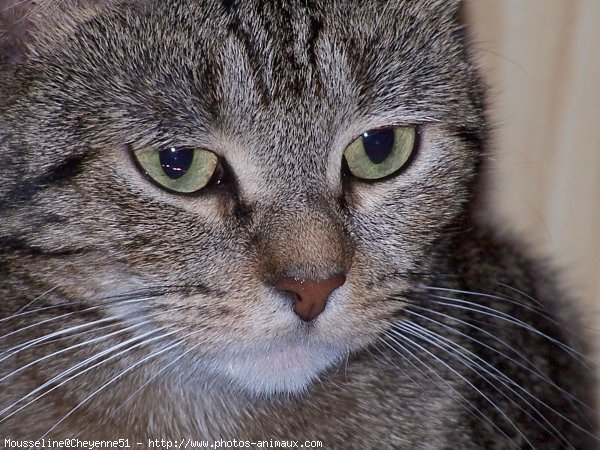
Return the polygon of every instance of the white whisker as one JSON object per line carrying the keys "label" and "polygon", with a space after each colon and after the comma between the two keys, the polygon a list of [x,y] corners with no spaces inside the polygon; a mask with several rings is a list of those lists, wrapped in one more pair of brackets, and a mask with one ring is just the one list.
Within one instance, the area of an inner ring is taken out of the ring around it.
{"label": "white whisker", "polygon": [[530,446],[531,448],[535,448],[520,429],[501,408],[492,401],[485,393],[475,386],[475,385],[459,372],[436,355],[421,345],[411,340],[406,336],[393,329],[389,332],[393,332],[398,338],[402,339],[409,344],[433,358],[453,373],[474,390],[482,398],[492,406],[495,410],[499,412],[502,416],[514,429]]}
{"label": "white whisker", "polygon": [[470,323],[447,314],[446,314],[426,308],[412,305],[411,306],[422,310],[428,313],[437,315],[456,322],[474,329],[484,334],[513,352],[524,361],[528,363],[529,367],[497,349],[454,328],[441,322],[426,316],[407,309],[406,312],[410,314],[432,322],[447,329],[452,332],[480,345],[493,352],[505,358],[519,367],[540,378],[540,379],[559,391],[571,404],[576,403],[585,408],[591,411],[592,410],[588,405],[559,386],[550,379],[524,355],[503,340],[486,330]]}
{"label": "white whisker", "polygon": [[[428,369],[430,373],[434,375],[452,392],[460,397],[467,412],[481,420],[483,420],[489,424],[495,430],[512,444],[515,448],[521,448],[507,434],[475,405],[470,401],[461,393],[450,384],[441,376],[437,370],[430,367],[424,362],[422,357],[417,357],[413,352],[409,350],[394,337],[386,333],[386,338],[393,341],[394,345],[399,347],[408,353],[413,359],[421,364]],[[407,361],[421,373],[432,381],[432,378],[414,364],[410,359],[406,357],[384,339],[381,339],[383,343]],[[402,336],[402,339],[412,345],[412,341],[406,337]]]}
{"label": "white whisker", "polygon": [[[168,327],[161,327],[120,343],[98,353],[73,366],[50,379],[27,394],[3,409],[0,413],[0,417],[7,413],[18,404],[56,382],[89,363],[110,354],[116,350],[153,334],[155,334],[166,329]],[[162,339],[181,330],[181,329],[143,341],[109,357],[77,373],[73,376],[61,382],[14,411],[0,419],[0,424],[24,408],[71,380],[78,377],[92,369],[109,361],[114,358],[141,346],[145,345],[158,339]]]}
{"label": "white whisker", "polygon": [[[119,410],[134,397],[145,387],[157,378],[163,373],[170,367],[177,362],[183,357],[191,352],[201,345],[200,343],[194,345],[183,353],[176,357],[174,360],[167,364],[152,376],[137,389],[124,401],[114,410],[115,412]],[[188,337],[204,330],[203,330],[198,330],[188,334],[182,337],[181,340],[187,339]]]}
{"label": "white whisker", "polygon": [[[95,305],[84,309],[63,314],[53,317],[34,323],[0,336],[0,340],[19,333],[29,329],[67,317],[77,314],[96,310],[106,308],[106,305]],[[125,304],[142,302],[148,300],[148,298],[141,298],[139,299],[135,299],[125,300],[119,304]]]}
{"label": "white whisker", "polygon": [[[125,314],[120,316],[110,316],[99,320],[53,332],[38,338],[33,339],[17,345],[0,353],[0,355],[5,355],[9,352],[13,352],[0,359],[1,362],[27,349],[44,343],[53,342],[52,339],[62,336],[65,338],[71,338],[84,333],[96,331],[106,327],[94,328],[90,330],[86,330],[80,333],[69,333],[72,331],[76,331],[82,328],[88,328],[93,325],[106,322],[116,322],[110,326],[117,326],[119,321],[122,323],[127,323],[133,321],[139,321],[140,319],[133,317],[127,317]],[[149,314],[145,314],[144,317],[147,318],[153,317],[164,313],[161,311],[160,311]],[[172,308],[168,311],[172,312],[180,310],[185,308],[182,305],[181,307]]]}
{"label": "white whisker", "polygon": [[573,336],[577,334],[567,328],[566,328],[564,324],[554,318],[543,305],[532,297],[523,292],[501,283],[498,284],[508,289],[510,289],[522,295],[535,304],[535,306],[533,305],[518,301],[504,296],[486,293],[471,291],[438,287],[424,286],[430,290],[435,290],[463,294],[478,297],[487,298],[500,301],[500,302],[512,304],[523,308],[539,315],[551,323],[557,326],[567,335]]}
{"label": "white whisker", "polygon": [[68,328],[59,330],[37,338],[24,342],[2,352],[1,355],[7,355],[0,358],[0,362],[1,362],[11,357],[20,352],[58,336],[68,335],[70,332],[89,328],[100,323],[113,322],[117,319],[113,316],[82,324],[76,325]]}
{"label": "white whisker", "polygon": [[434,295],[432,296],[441,300],[445,300],[444,302],[436,301],[437,304],[470,311],[496,318],[503,321],[510,323],[540,336],[546,339],[566,351],[582,364],[591,370],[591,368],[585,364],[585,360],[590,360],[586,356],[574,349],[537,329],[529,324],[508,314],[493,308],[464,300]]}
{"label": "white whisker", "polygon": [[81,347],[89,345],[106,340],[110,338],[130,331],[141,326],[146,325],[152,321],[148,320],[108,334],[85,341],[65,348],[49,354],[28,363],[11,372],[0,379],[0,382],[28,368],[45,360],[63,353],[74,350]]}
{"label": "white whisker", "polygon": [[[107,387],[135,368],[151,359],[156,357],[181,345],[184,339],[203,330],[196,330],[196,331],[188,334],[180,338],[176,341],[168,346],[146,356],[137,362],[133,364],[113,377],[87,396],[50,428],[40,439],[44,438],[76,411],[91,399]],[[197,344],[186,352],[187,353],[201,344]],[[183,329],[179,329],[175,331],[178,332]]]}
{"label": "white whisker", "polygon": [[[528,391],[519,385],[494,366],[457,343],[419,325],[412,322],[402,322],[402,329],[416,337],[420,338],[453,356],[466,367],[470,369],[500,394],[528,416],[550,434],[553,431],[558,438],[572,447],[564,437],[538,409],[529,401],[511,387],[511,385],[523,392],[531,398],[557,414],[567,421],[568,420]],[[508,396],[505,392],[489,380],[482,376],[480,372],[484,372],[500,383],[521,400],[536,413],[547,423],[551,430],[515,401]],[[491,371],[486,369],[487,366]]]}
{"label": "white whisker", "polygon": [[23,311],[40,299],[50,293],[59,288],[62,285],[58,285],[46,291],[19,309],[15,314],[17,314]]}

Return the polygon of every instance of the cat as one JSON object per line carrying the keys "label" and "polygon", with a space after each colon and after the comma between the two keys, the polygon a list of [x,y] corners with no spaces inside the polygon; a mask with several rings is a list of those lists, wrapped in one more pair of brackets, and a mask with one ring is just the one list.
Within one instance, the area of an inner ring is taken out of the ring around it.
{"label": "cat", "polygon": [[485,111],[485,86],[474,63],[456,0],[330,1],[191,0],[42,2],[1,0],[0,27],[0,438],[4,446],[37,439],[125,439],[136,448],[155,448],[152,439],[194,439],[319,441],[324,448],[584,449],[597,447],[593,370],[588,338],[575,303],[557,287],[556,276],[520,242],[485,216],[479,197],[488,157],[489,127]]}

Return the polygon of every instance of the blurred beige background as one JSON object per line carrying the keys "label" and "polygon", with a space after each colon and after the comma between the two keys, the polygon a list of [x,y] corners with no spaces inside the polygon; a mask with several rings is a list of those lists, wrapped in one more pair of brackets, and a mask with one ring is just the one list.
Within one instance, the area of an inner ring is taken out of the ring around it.
{"label": "blurred beige background", "polygon": [[[467,0],[466,16],[470,26],[477,56],[491,88],[490,102],[496,148],[493,187],[489,198],[494,210],[515,229],[526,236],[542,252],[550,253],[565,275],[565,279],[572,292],[576,292],[589,308],[590,325],[600,330],[600,0]],[[600,331],[595,333],[600,343]]]}

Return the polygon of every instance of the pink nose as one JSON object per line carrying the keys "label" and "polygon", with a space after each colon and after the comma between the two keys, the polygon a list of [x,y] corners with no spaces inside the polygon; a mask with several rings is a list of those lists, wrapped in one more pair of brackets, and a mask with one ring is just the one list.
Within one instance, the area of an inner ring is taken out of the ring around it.
{"label": "pink nose", "polygon": [[297,279],[299,278],[279,280],[274,283],[275,288],[280,291],[289,292],[295,296],[293,310],[301,319],[308,322],[314,320],[325,308],[327,300],[331,293],[337,288],[343,285],[346,279],[345,275],[340,275],[324,280],[319,280]]}

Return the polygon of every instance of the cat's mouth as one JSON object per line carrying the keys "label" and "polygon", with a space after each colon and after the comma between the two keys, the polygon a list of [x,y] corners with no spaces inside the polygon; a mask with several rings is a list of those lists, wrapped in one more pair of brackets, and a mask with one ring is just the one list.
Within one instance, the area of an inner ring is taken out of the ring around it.
{"label": "cat's mouth", "polygon": [[210,369],[227,378],[243,389],[252,393],[261,395],[270,394],[294,394],[306,391],[322,372],[344,360],[348,353],[346,349],[332,344],[322,343],[310,343],[299,341],[287,342],[262,346],[241,352],[235,351],[211,360]]}
{"label": "cat's mouth", "polygon": [[270,291],[257,304],[251,315],[234,316],[230,319],[225,315],[214,325],[211,320],[200,321],[205,317],[190,315],[160,317],[160,323],[187,327],[185,333],[193,336],[184,346],[185,359],[192,365],[191,370],[199,376],[199,381],[219,384],[227,388],[234,386],[246,392],[257,395],[298,394],[306,391],[329,371],[344,363],[349,354],[359,351],[372,343],[380,331],[377,325],[383,319],[372,315],[352,314],[351,299],[346,285],[330,294],[326,307],[311,321],[304,320],[292,307],[281,294]]}

